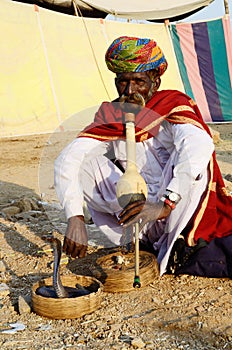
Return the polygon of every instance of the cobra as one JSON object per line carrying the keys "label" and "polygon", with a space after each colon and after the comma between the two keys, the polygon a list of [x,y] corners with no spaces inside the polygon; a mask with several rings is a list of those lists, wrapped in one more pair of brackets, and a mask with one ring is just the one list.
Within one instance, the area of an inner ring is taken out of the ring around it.
{"label": "cobra", "polygon": [[51,243],[53,248],[54,261],[53,268],[53,286],[42,286],[36,289],[36,294],[40,295],[44,297],[57,298],[73,298],[82,296],[90,294],[91,292],[82,286],[76,283],[76,288],[73,287],[63,286],[61,281],[59,268],[62,251],[62,247],[61,242],[59,239],[52,236],[46,236],[42,238]]}

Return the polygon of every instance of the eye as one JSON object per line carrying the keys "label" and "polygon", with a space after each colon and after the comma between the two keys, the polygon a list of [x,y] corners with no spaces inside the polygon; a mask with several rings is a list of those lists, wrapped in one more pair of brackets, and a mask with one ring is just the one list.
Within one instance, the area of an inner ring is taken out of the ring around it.
{"label": "eye", "polygon": [[121,80],[120,79],[119,84],[122,84],[125,85],[129,83],[125,80]]}
{"label": "eye", "polygon": [[136,84],[140,86],[144,86],[142,85],[146,84],[145,80],[141,79],[136,79]]}
{"label": "eye", "polygon": [[127,81],[122,79],[118,79],[116,82],[116,84],[122,86],[120,87],[124,87],[127,86],[128,82]]}

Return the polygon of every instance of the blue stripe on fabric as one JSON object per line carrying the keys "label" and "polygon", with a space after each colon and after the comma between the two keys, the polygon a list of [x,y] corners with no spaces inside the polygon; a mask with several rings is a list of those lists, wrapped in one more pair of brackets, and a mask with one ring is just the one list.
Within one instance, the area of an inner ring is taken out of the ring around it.
{"label": "blue stripe on fabric", "polygon": [[217,89],[214,73],[214,68],[212,60],[211,52],[211,48],[208,33],[208,27],[206,21],[201,23],[196,23],[192,24],[193,36],[194,36],[195,48],[198,60],[199,69],[202,80],[203,88],[204,88],[206,97],[212,120],[220,122],[224,120],[221,107],[220,100]]}
{"label": "blue stripe on fabric", "polygon": [[185,66],[183,54],[180,45],[180,39],[176,29],[176,25],[171,25],[170,28],[170,33],[172,40],[174,48],[181,77],[185,89],[185,93],[190,96],[194,101],[195,99],[191,86],[188,76],[186,66]]}
{"label": "blue stripe on fabric", "polygon": [[208,22],[208,26],[209,42],[210,42],[212,59],[214,70],[214,74],[221,107],[224,121],[232,121],[232,89],[230,79],[226,46],[223,24],[221,19],[217,20]]}

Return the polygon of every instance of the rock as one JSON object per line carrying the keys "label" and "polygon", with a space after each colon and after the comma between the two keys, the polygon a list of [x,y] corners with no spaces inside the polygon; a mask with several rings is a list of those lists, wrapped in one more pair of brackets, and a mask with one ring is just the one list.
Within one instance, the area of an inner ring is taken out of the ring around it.
{"label": "rock", "polygon": [[220,138],[220,134],[219,132],[215,130],[210,127],[209,127],[213,140],[214,144],[218,144],[221,140]]}
{"label": "rock", "polygon": [[20,315],[25,314],[27,314],[31,312],[31,308],[28,303],[23,296],[19,296],[18,301],[18,307],[19,313]]}
{"label": "rock", "polygon": [[196,310],[198,314],[203,314],[201,313],[205,312],[205,308],[201,305],[200,306],[196,306],[195,309]]}
{"label": "rock", "polygon": [[15,200],[13,204],[18,207],[20,208],[21,212],[27,212],[33,210],[38,211],[36,210],[40,210],[44,211],[43,208],[42,203],[38,200],[35,198],[23,197],[18,200]]}
{"label": "rock", "polygon": [[20,200],[17,204],[21,210],[22,211],[28,211],[32,210],[32,206],[31,201],[29,198],[22,198],[24,199],[20,199]]}
{"label": "rock", "polygon": [[232,337],[232,326],[228,326],[228,328],[227,326],[224,332],[228,337]]}
{"label": "rock", "polygon": [[0,297],[4,297],[10,294],[10,290],[7,284],[4,283],[0,283]]}
{"label": "rock", "polygon": [[0,260],[0,272],[5,272],[6,270],[6,265],[3,260]]}
{"label": "rock", "polygon": [[121,328],[121,324],[119,323],[114,323],[116,324],[111,324],[110,327],[111,331],[115,332],[116,331],[120,329]]}
{"label": "rock", "polygon": [[135,348],[143,349],[145,348],[145,344],[141,338],[137,337],[135,338],[131,341],[131,345]]}
{"label": "rock", "polygon": [[43,214],[43,212],[38,210],[31,210],[26,212],[22,212],[14,216],[18,219],[30,220],[32,218],[37,218],[42,216]]}
{"label": "rock", "polygon": [[14,216],[15,215],[21,212],[21,209],[19,207],[15,206],[8,206],[10,207],[6,207],[2,209],[2,213],[6,215],[8,217]]}
{"label": "rock", "polygon": [[228,181],[231,182],[232,182],[232,174],[226,174],[224,178]]}

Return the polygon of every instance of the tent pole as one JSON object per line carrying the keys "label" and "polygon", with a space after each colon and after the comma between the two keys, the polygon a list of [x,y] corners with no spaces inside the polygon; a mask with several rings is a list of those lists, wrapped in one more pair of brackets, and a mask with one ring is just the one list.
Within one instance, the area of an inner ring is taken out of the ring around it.
{"label": "tent pole", "polygon": [[225,14],[228,15],[229,13],[229,7],[228,0],[224,0]]}

